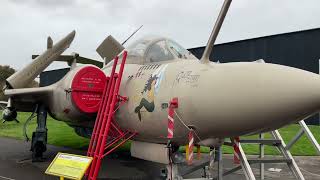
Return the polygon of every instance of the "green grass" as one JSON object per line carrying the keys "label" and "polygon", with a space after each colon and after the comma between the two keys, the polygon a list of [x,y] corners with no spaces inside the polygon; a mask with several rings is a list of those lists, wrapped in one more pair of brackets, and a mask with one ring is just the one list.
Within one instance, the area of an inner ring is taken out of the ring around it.
{"label": "green grass", "polygon": [[[47,127],[48,125],[48,143],[53,145],[73,148],[78,149],[85,149],[88,145],[89,139],[84,138],[79,136],[74,132],[73,128],[69,127],[66,123],[55,120],[48,116]],[[29,117],[30,113],[19,113],[18,116],[19,124],[12,122],[7,122],[4,124],[0,124],[0,136],[5,137],[9,137],[19,139],[24,139],[22,131],[23,125],[26,119]],[[292,147],[291,151],[293,155],[317,155],[315,150],[305,135],[303,135],[301,139]],[[290,125],[279,130],[286,143],[293,137],[294,137],[299,130],[301,126],[294,124],[296,125]],[[258,145],[243,145],[243,148],[246,154],[258,154],[259,149]],[[314,134],[315,138],[320,142],[320,126],[308,126]],[[30,123],[27,129],[28,135],[30,138],[32,134],[36,127],[36,119],[33,119]],[[266,146],[265,151],[266,154],[278,154],[274,147],[273,148]],[[224,146],[222,150],[226,153],[233,153],[232,148]],[[130,144],[126,143],[120,150],[128,150]],[[208,152],[209,148],[203,147],[201,149],[202,152]],[[247,136],[241,138],[249,138],[247,139],[257,138],[256,134],[255,136]],[[270,138],[270,134],[266,134],[265,138]],[[181,150],[185,149],[182,146]]]}
{"label": "green grass", "polygon": [[[297,143],[293,145],[290,151],[293,155],[306,156],[317,155],[317,153],[313,146],[309,140],[306,135],[303,135],[298,141]],[[297,124],[293,124],[295,125],[290,125],[286,127],[280,129],[279,131],[284,140],[286,144],[291,141],[292,138],[297,134],[301,127]],[[258,145],[245,145],[244,148],[245,152],[249,154],[257,154],[259,150],[259,149]],[[318,126],[309,126],[310,130],[314,133],[313,134],[319,143],[320,141],[320,127]],[[266,146],[265,150],[266,154],[270,154],[274,155],[275,154],[279,154],[277,150],[274,148],[269,147],[271,146]],[[256,136],[252,136],[246,137],[244,137],[250,139],[254,138],[258,138],[257,134]],[[271,138],[271,136],[268,132],[265,136],[265,138]]]}
{"label": "green grass", "polygon": [[[307,135],[303,135],[298,141],[298,142],[291,147],[290,151],[293,155],[300,156],[310,156],[317,155],[317,153],[313,146],[309,140],[306,136]],[[290,125],[280,129],[279,131],[286,144],[297,134],[301,127],[297,124],[294,124]],[[254,144],[242,144],[242,146],[246,154],[255,155],[259,154],[259,146]],[[320,141],[320,126],[309,126],[310,130],[314,133],[313,134],[319,143]],[[265,154],[270,155],[278,155],[279,153],[276,149],[276,148],[265,145]],[[227,154],[232,154],[233,152],[233,147],[223,146],[223,152]],[[251,136],[246,136],[240,138],[244,139],[257,139],[259,135],[255,135]],[[208,153],[210,149],[206,147],[202,147],[201,151],[204,152]],[[265,139],[270,139],[271,137],[270,133],[266,133],[265,135]]]}
{"label": "green grass", "polygon": [[[75,133],[73,128],[69,127],[66,123],[58,121],[55,120],[48,116],[47,124],[48,130],[48,143],[53,145],[60,146],[68,147],[72,148],[79,149],[85,148],[88,144],[90,140],[79,136]],[[5,137],[10,137],[18,139],[24,139],[23,132],[23,125],[28,117],[30,116],[30,113],[18,113],[18,117],[17,118],[20,122],[21,123],[11,122],[7,122],[3,124],[0,124],[0,136]],[[28,128],[27,129],[27,133],[30,139],[32,137],[32,133],[36,128],[37,124],[36,122],[36,118],[34,118],[29,124]]]}

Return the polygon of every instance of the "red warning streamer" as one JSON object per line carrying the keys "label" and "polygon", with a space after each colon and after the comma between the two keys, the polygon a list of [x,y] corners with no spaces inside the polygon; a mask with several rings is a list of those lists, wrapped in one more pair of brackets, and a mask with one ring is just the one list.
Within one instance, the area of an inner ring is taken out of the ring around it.
{"label": "red warning streamer", "polygon": [[174,109],[177,108],[178,108],[178,98],[173,98],[170,102],[168,113],[168,131],[167,138],[169,138],[169,139],[173,138],[174,134]]}
{"label": "red warning streamer", "polygon": [[234,150],[234,164],[240,164],[240,160],[239,156],[240,152],[239,147],[240,138],[239,137],[235,137],[234,140],[233,146]]}
{"label": "red warning streamer", "polygon": [[188,164],[191,165],[193,160],[194,152],[193,153],[194,145],[194,134],[193,130],[190,130],[189,132],[188,139],[189,137],[188,152],[189,152],[188,159]]}

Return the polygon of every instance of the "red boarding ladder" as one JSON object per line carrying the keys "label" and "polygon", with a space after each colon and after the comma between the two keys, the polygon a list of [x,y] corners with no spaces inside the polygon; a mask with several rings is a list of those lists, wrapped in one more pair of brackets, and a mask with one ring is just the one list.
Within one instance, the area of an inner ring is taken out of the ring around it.
{"label": "red boarding ladder", "polygon": [[91,165],[86,174],[89,180],[96,180],[98,176],[99,170],[101,166],[101,162],[104,157],[112,152],[122,145],[131,138],[136,135],[136,132],[132,132],[127,130],[123,132],[115,121],[114,115],[120,105],[127,101],[127,98],[119,95],[119,90],[123,73],[125,63],[127,55],[127,51],[124,51],[120,68],[118,73],[116,73],[116,67],[118,63],[118,55],[114,60],[112,70],[110,75],[107,79],[104,89],[101,102],[95,123],[93,132],[88,149],[87,156],[94,157]]}

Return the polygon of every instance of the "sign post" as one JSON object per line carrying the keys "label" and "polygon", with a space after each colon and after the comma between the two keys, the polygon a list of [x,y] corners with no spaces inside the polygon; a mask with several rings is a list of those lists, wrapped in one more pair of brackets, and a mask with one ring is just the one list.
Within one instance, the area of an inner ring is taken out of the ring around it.
{"label": "sign post", "polygon": [[63,153],[58,153],[47,169],[45,173],[51,175],[60,177],[60,180],[64,180],[64,178],[72,179],[77,180],[81,180],[89,166],[92,160],[92,157],[83,156],[71,154]]}

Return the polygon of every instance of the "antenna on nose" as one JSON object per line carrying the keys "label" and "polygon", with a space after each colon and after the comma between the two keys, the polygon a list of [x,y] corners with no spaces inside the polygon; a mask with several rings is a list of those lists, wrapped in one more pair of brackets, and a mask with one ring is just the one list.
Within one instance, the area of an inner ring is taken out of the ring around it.
{"label": "antenna on nose", "polygon": [[233,1],[231,0],[225,0],[218,17],[216,21],[213,29],[210,36],[203,54],[200,60],[201,63],[208,63],[209,61],[209,57],[212,52],[214,44],[214,42],[215,42],[220,30],[231,3]]}

